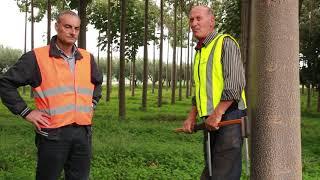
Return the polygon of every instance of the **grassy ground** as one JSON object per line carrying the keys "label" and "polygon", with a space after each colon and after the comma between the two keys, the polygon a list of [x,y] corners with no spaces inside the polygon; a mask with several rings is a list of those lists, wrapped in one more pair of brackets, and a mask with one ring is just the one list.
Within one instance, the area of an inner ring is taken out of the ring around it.
{"label": "grassy ground", "polygon": [[[156,96],[148,92],[148,108],[146,112],[140,111],[141,101],[141,90],[138,90],[135,97],[131,97],[129,92],[127,92],[127,120],[119,122],[118,115],[117,91],[114,88],[111,101],[107,103],[102,100],[99,105],[95,113],[93,144],[94,149],[91,170],[91,179],[198,179],[203,167],[202,142],[202,138],[201,133],[191,135],[177,134],[172,132],[173,129],[180,126],[190,108],[190,99],[183,98],[183,101],[177,101],[175,105],[170,105],[170,93],[164,90],[163,107],[159,108],[157,106]],[[34,136],[33,127],[19,117],[13,116],[1,103],[0,108],[0,179],[34,179],[36,160],[36,149],[34,145]],[[320,162],[319,158],[320,150],[319,135],[318,130],[320,127],[320,114],[314,113],[304,113],[302,119],[303,172],[304,179],[317,179],[320,175]],[[32,103],[29,97],[23,96],[31,105]]]}

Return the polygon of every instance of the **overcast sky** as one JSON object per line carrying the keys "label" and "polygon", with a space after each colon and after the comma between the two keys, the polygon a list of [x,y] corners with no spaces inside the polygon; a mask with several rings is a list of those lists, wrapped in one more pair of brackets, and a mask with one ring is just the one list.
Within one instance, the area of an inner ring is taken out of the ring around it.
{"label": "overcast sky", "polygon": [[[16,1],[12,0],[0,0],[0,18],[1,22],[0,35],[0,44],[13,48],[24,50],[24,24],[25,14],[19,11]],[[47,26],[46,17],[39,23],[35,23],[34,28],[35,32],[34,41],[34,47],[40,47],[46,45],[46,38]],[[93,25],[89,25],[87,33],[87,50],[94,54],[96,57],[98,51],[97,47],[97,43],[98,31],[94,29]],[[31,46],[30,38],[31,36],[30,26],[30,22],[28,22],[27,37],[27,51],[29,51]],[[166,61],[167,55],[167,41],[164,41],[164,46],[163,55],[164,61]],[[152,45],[148,49],[148,54],[149,60],[153,58]],[[139,48],[138,57],[143,58],[143,47]],[[57,34],[54,28],[54,22],[52,22],[51,27],[52,27],[51,34],[53,35]],[[169,62],[172,58],[172,49],[170,49],[169,54]],[[159,51],[157,48],[155,55],[157,60],[159,56]],[[101,52],[100,56],[106,57],[106,52]],[[116,56],[118,56],[119,52],[112,53]],[[177,53],[180,53],[180,49],[177,49]],[[184,49],[182,53],[186,53],[186,49]],[[185,59],[184,54],[182,59]]]}

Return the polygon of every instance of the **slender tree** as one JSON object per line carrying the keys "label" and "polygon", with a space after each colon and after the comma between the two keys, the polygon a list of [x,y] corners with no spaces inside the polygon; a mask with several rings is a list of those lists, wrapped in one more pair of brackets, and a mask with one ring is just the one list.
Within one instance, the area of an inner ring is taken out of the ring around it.
{"label": "slender tree", "polygon": [[111,69],[112,71],[111,64],[111,56],[110,58],[111,52],[111,31],[111,12],[111,4],[110,0],[108,0],[108,3],[107,8],[108,6],[107,14],[108,18],[107,25],[107,38],[108,36],[107,45],[107,61],[106,74],[107,78],[106,83],[106,101],[109,101],[110,99],[111,90],[112,86],[111,81],[112,83],[111,76]]}
{"label": "slender tree", "polygon": [[[155,80],[156,74],[155,76],[156,72],[155,62],[155,58],[156,44],[154,39],[153,44],[153,61],[152,66],[153,66],[152,70],[153,68],[152,75],[152,94],[154,94],[155,85],[156,79]],[[156,30],[154,30],[154,35],[156,34]]]}
{"label": "slender tree", "polygon": [[182,88],[183,72],[183,65],[182,61],[183,47],[182,49],[183,43],[183,30],[182,32],[183,27],[182,22],[183,18],[182,14],[183,16],[182,7],[183,7],[182,2],[183,4],[182,0],[180,0],[180,59],[179,76],[179,101],[183,100],[182,99]]}
{"label": "slender tree", "polygon": [[158,107],[161,107],[162,105],[162,69],[163,53],[163,0],[160,0],[160,46],[159,63],[159,73],[158,78],[159,76],[158,83],[159,81],[158,93]]}
{"label": "slender tree", "polygon": [[147,100],[147,94],[148,76],[148,48],[147,50],[148,42],[147,44],[148,38],[148,4],[149,0],[145,0],[145,6],[144,31],[144,57],[143,74],[143,86],[142,103],[142,110],[144,110],[144,112],[147,108],[146,106]]}
{"label": "slender tree", "polygon": [[[34,48],[34,20],[35,22],[34,17],[34,0],[31,0],[31,50],[35,49]],[[30,97],[33,97],[33,92],[31,87],[30,90]]]}
{"label": "slender tree", "polygon": [[121,0],[121,17],[120,24],[121,22],[120,29],[120,69],[119,88],[119,119],[120,119],[124,120],[126,116],[125,97],[125,43],[126,23],[126,0]]}
{"label": "slender tree", "polygon": [[[27,49],[27,30],[28,14],[28,1],[26,0],[25,3],[25,25],[24,40],[24,54],[26,53]],[[26,88],[24,85],[22,89],[22,94],[25,95],[26,93]]]}
{"label": "slender tree", "polygon": [[78,46],[81,48],[86,49],[86,32],[87,20],[87,16],[86,12],[87,4],[88,4],[87,0],[80,0],[78,9],[79,15],[81,22],[80,26],[80,30],[78,42]]}
{"label": "slender tree", "polygon": [[47,0],[47,44],[50,44],[51,36],[51,0]]}
{"label": "slender tree", "polygon": [[173,53],[172,68],[171,77],[172,81],[171,86],[172,91],[171,96],[171,104],[175,104],[175,99],[176,81],[176,53],[177,39],[176,35],[177,17],[177,0],[175,0],[174,3],[174,28],[173,37],[174,41],[173,42]]}
{"label": "slender tree", "polygon": [[189,64],[190,56],[189,58],[190,50],[190,26],[188,26],[188,33],[187,48],[187,57],[186,72],[186,98],[189,98],[189,93],[190,87],[188,86],[192,83],[190,83],[190,78],[189,74],[190,70],[189,68]]}
{"label": "slender tree", "polygon": [[302,180],[301,151],[301,134],[300,127],[301,125],[300,116],[299,67],[299,37],[298,14],[298,1],[273,1],[257,0],[252,2],[252,29],[250,35],[250,41],[252,45],[249,50],[250,58],[250,69],[253,77],[249,79],[249,88],[252,88],[250,96],[255,97],[248,106],[251,110],[252,124],[252,144],[251,152],[252,158],[251,175],[251,179],[279,179]]}

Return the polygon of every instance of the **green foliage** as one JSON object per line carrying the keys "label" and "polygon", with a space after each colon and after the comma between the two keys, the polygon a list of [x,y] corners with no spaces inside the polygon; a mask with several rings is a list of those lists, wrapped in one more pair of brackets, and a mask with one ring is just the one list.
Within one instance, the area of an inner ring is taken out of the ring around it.
{"label": "green foliage", "polygon": [[300,59],[302,66],[300,70],[300,77],[301,83],[306,84],[310,84],[314,85],[320,83],[320,73],[319,75],[320,67],[320,48],[319,44],[320,38],[320,31],[319,33],[320,25],[320,1],[308,0],[304,0],[301,5],[300,16],[300,30],[299,28],[300,34]]}
{"label": "green foliage", "polygon": [[18,49],[14,49],[7,47],[2,46],[4,45],[0,45],[0,74],[4,73],[5,71],[17,61],[22,54],[22,51]]}
{"label": "green foliage", "polygon": [[[108,20],[107,13],[108,5],[106,1],[101,1],[96,1],[92,4],[91,9],[92,13],[88,16],[90,21],[101,34],[101,38],[99,40],[99,44],[102,45],[101,48],[103,51],[106,47],[109,40],[115,45],[115,49],[120,49],[119,35],[120,37],[120,16],[121,18],[120,1],[111,1],[110,5],[112,10],[111,11],[111,20]],[[144,1],[129,0],[127,6],[127,18],[125,38],[125,55],[127,60],[131,60],[135,59],[139,47],[143,45],[144,29],[144,9],[140,7],[144,7]],[[156,40],[154,33],[156,23],[156,19],[158,16],[158,9],[154,2],[150,2],[149,7],[149,20],[148,27],[149,29],[148,40]],[[108,39],[107,34],[108,28],[107,23],[110,22],[111,33],[112,39]]]}
{"label": "green foliage", "polygon": [[240,26],[240,0],[224,0],[223,3],[216,2],[214,7],[216,16],[216,26],[219,32],[223,33],[227,33],[238,39],[240,38]]}

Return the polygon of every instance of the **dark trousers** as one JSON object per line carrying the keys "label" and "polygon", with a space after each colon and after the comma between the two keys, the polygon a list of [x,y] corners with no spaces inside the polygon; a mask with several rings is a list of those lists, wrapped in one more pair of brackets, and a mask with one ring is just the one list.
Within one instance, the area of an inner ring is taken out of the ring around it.
{"label": "dark trousers", "polygon": [[92,137],[91,126],[68,125],[64,127],[53,129],[42,129],[42,131],[47,132],[49,136],[45,136],[37,133],[36,135],[35,142],[38,150],[37,155],[38,160],[37,161],[36,180],[56,180],[60,177],[62,170],[64,170],[65,178],[67,180],[85,180],[89,179],[90,163],[92,151],[91,146],[91,139]]}
{"label": "dark trousers", "polygon": [[[211,155],[212,173],[212,178],[209,177],[209,172],[207,158],[207,153],[206,144],[208,137],[208,131],[204,131],[204,149],[205,167],[200,178],[202,180],[239,180],[241,175],[241,149],[242,145],[241,128],[241,124],[235,124],[219,128],[219,130],[210,132]],[[225,115],[223,115],[222,120],[223,121],[240,118],[244,116],[244,112],[236,109],[237,110],[231,110],[227,111]]]}

